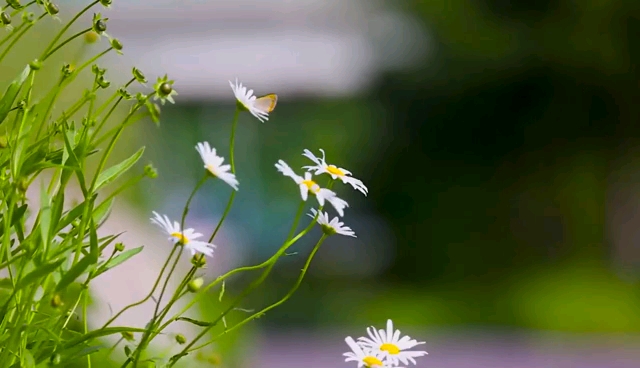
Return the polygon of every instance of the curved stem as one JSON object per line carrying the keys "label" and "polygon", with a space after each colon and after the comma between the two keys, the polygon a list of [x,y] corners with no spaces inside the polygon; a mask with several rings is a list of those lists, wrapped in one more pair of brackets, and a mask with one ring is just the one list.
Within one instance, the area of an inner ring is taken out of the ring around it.
{"label": "curved stem", "polygon": [[223,335],[228,333],[261,316],[270,310],[282,304],[290,298],[300,286],[307,272],[312,260],[327,236],[326,234],[323,234],[312,250],[295,284],[285,296],[275,303],[253,314],[237,324],[205,343],[190,349],[186,352],[197,350],[214,342]]}
{"label": "curved stem", "polygon": [[293,235],[294,234],[297,227],[303,211],[304,209],[305,201],[301,201],[301,202],[296,213],[293,224],[288,235],[287,236],[286,240],[290,240]]}
{"label": "curved stem", "polygon": [[[234,153],[235,135],[236,129],[240,111],[240,110],[237,106],[234,116],[232,124],[232,128],[230,140],[230,159],[231,171],[234,175],[235,173]],[[225,209],[222,216],[220,220],[208,241],[209,243],[213,242],[216,235],[220,229],[230,210],[235,196],[236,192],[234,189],[231,194]]]}
{"label": "curved stem", "polygon": [[96,0],[90,4],[75,15],[58,33],[50,43],[45,49],[42,54],[38,59],[43,60],[54,46],[55,44],[71,26],[75,21],[92,7],[100,2]]}
{"label": "curved stem", "polygon": [[75,39],[92,30],[92,28],[88,28],[86,29],[81,31],[68,38],[46,54],[42,59],[41,61],[45,61],[47,59],[57,51],[64,46]]}

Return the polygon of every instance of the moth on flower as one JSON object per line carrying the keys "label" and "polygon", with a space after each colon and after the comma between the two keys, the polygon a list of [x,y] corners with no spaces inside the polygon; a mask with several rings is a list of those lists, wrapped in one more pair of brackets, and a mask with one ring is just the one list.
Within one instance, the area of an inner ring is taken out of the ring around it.
{"label": "moth on flower", "polygon": [[368,337],[362,337],[358,338],[358,344],[365,349],[369,349],[381,355],[388,364],[396,366],[401,363],[408,366],[409,362],[416,364],[415,358],[429,354],[425,351],[406,351],[420,344],[425,344],[425,342],[420,342],[407,336],[401,336],[400,330],[394,329],[393,323],[390,318],[387,322],[386,330],[377,330],[373,327],[367,328]]}
{"label": "moth on flower", "polygon": [[227,164],[223,165],[224,158],[216,155],[216,149],[211,147],[208,142],[201,142],[196,145],[196,149],[200,155],[204,163],[204,166],[210,174],[222,180],[237,191],[238,189],[239,183],[234,174],[230,172],[231,166]]}
{"label": "moth on flower", "polygon": [[277,95],[272,93],[260,97],[256,97],[251,89],[249,90],[236,79],[235,84],[230,81],[229,82],[239,106],[248,111],[255,117],[263,123],[268,120],[268,115],[275,109],[277,102]]}
{"label": "moth on flower", "polygon": [[189,250],[192,257],[197,253],[201,253],[209,257],[213,257],[213,251],[216,246],[210,243],[195,240],[203,236],[202,234],[195,232],[195,230],[191,228],[181,230],[180,224],[176,221],[171,222],[167,215],[161,215],[154,211],[154,217],[150,219],[152,223],[156,224],[164,230],[169,236],[168,240],[175,244],[179,243],[183,245],[185,249]]}
{"label": "moth on flower", "polygon": [[328,235],[332,235],[337,234],[347,236],[356,237],[355,233],[350,227],[344,226],[344,223],[339,221],[339,217],[335,217],[329,222],[329,216],[327,212],[318,211],[312,208],[311,213],[307,215],[313,218],[317,216],[317,220],[318,224],[322,227],[323,232]]}
{"label": "moth on flower", "polygon": [[328,189],[320,187],[317,183],[312,180],[312,175],[310,172],[306,172],[304,177],[297,175],[283,160],[279,160],[275,165],[278,171],[284,175],[293,179],[295,183],[299,185],[301,197],[303,201],[307,200],[309,192],[314,194],[319,204],[323,206],[326,200],[332,205],[341,217],[344,216],[344,208],[348,207],[347,202],[337,197],[336,193]]}
{"label": "moth on flower", "polygon": [[344,183],[351,185],[354,189],[359,191],[366,196],[368,192],[367,187],[362,182],[362,181],[351,176],[351,172],[343,168],[340,168],[334,165],[327,164],[325,158],[325,153],[323,149],[319,149],[322,154],[322,158],[316,157],[312,152],[305,148],[303,155],[304,156],[312,160],[316,165],[312,166],[304,166],[303,168],[318,175],[324,173],[329,174],[334,180],[339,179]]}

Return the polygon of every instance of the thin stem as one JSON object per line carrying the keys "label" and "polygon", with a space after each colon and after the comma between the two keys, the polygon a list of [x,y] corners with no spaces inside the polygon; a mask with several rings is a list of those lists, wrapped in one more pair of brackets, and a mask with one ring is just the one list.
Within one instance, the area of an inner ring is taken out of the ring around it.
{"label": "thin stem", "polygon": [[48,13],[44,12],[40,17],[38,17],[36,21],[30,23],[16,35],[11,42],[0,56],[0,61],[2,61],[7,54],[13,49],[13,47],[27,31],[32,28],[34,24],[48,14]]}
{"label": "thin stem", "polygon": [[304,209],[305,201],[301,201],[301,202],[296,213],[293,224],[288,235],[287,236],[286,240],[288,241],[294,235],[295,231],[296,230],[303,211]]}
{"label": "thin stem", "polygon": [[[237,106],[234,116],[232,124],[232,128],[230,140],[230,156],[231,172],[235,175],[234,151],[235,139],[235,134],[240,111],[240,110]],[[214,239],[221,227],[228,214],[229,213],[235,197],[236,192],[237,191],[233,190],[230,196],[227,204],[222,216],[220,220],[208,241],[210,244]]]}
{"label": "thin stem", "polygon": [[88,32],[92,30],[92,28],[88,28],[86,29],[81,31],[75,34],[64,41],[57,46],[43,57],[41,61],[45,61],[47,59],[52,55],[58,50],[63,47],[70,42]]}
{"label": "thin stem", "polygon": [[74,16],[59,32],[45,49],[42,54],[38,59],[43,61],[49,53],[49,52],[63,35],[79,17],[95,5],[99,3],[99,0],[96,0],[83,9]]}
{"label": "thin stem", "polygon": [[237,324],[205,343],[190,349],[187,351],[194,351],[206,346],[214,342],[224,335],[263,315],[270,310],[273,309],[287,301],[297,290],[301,284],[307,272],[312,260],[327,236],[326,234],[323,234],[312,250],[296,282],[287,294],[277,302],[253,314]]}

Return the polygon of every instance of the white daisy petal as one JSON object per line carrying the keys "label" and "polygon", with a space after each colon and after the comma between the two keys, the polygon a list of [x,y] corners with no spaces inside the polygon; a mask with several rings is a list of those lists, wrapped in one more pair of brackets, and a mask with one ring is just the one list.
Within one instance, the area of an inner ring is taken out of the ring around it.
{"label": "white daisy petal", "polygon": [[186,251],[187,249],[193,257],[196,253],[201,253],[212,258],[213,255],[213,250],[216,246],[210,243],[194,240],[203,236],[202,234],[197,232],[191,228],[181,230],[177,221],[171,222],[167,215],[163,216],[154,211],[154,216],[151,220],[151,222],[161,227],[164,231],[169,236],[168,240],[174,244],[181,243]]}
{"label": "white daisy petal", "polygon": [[323,149],[319,149],[322,154],[321,158],[316,157],[312,152],[305,148],[302,155],[313,161],[317,165],[302,167],[308,171],[315,172],[316,175],[323,173],[329,174],[334,180],[339,179],[344,183],[351,185],[354,189],[359,191],[366,196],[368,193],[367,187],[358,179],[352,177],[351,172],[345,169],[326,163],[325,157],[325,153]]}
{"label": "white daisy petal", "polygon": [[394,329],[392,320],[388,320],[386,330],[377,330],[373,327],[367,328],[368,338],[362,337],[358,339],[358,343],[365,348],[371,349],[384,357],[384,361],[392,366],[396,366],[402,363],[406,365],[410,362],[416,364],[415,358],[427,355],[427,351],[416,351],[406,350],[425,342],[418,342],[407,336],[401,336],[400,330]]}
{"label": "white daisy petal", "polygon": [[355,342],[354,339],[349,336],[344,339],[351,350],[352,351],[342,354],[346,357],[345,362],[355,361],[358,364],[357,367],[360,368],[364,367],[369,368],[388,368],[389,366],[382,360],[383,356],[382,355],[371,350],[372,349],[364,348]]}
{"label": "white daisy petal", "polygon": [[318,224],[322,227],[324,233],[328,235],[338,234],[340,235],[347,236],[356,237],[355,232],[341,222],[339,222],[339,218],[337,217],[329,221],[328,213],[316,210],[312,208],[311,213],[307,215],[313,218],[315,218],[317,214],[317,220]]}
{"label": "white daisy petal", "polygon": [[196,145],[196,149],[200,155],[204,164],[204,168],[212,175],[223,181],[237,191],[238,189],[239,183],[234,174],[230,172],[231,166],[229,165],[223,165],[224,158],[220,156],[217,156],[215,148],[211,148],[208,142],[201,142]]}

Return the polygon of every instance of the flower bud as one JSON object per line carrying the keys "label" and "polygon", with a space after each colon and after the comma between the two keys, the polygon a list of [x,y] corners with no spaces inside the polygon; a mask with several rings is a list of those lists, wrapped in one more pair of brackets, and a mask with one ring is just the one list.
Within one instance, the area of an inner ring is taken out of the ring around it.
{"label": "flower bud", "polygon": [[59,294],[54,294],[54,295],[51,300],[51,306],[54,308],[58,308],[64,305],[64,304]]}
{"label": "flower bud", "polygon": [[112,4],[112,0],[100,0],[101,5],[102,5],[107,8]]}
{"label": "flower bud", "polygon": [[121,252],[125,250],[125,247],[123,243],[119,242],[117,243],[116,243],[114,247],[117,252]]}
{"label": "flower bud", "polygon": [[206,264],[206,259],[204,255],[204,254],[199,253],[197,254],[196,254],[192,257],[191,262],[194,267],[200,268],[205,266]]}
{"label": "flower bud", "polygon": [[176,342],[181,345],[185,343],[186,343],[187,340],[186,340],[185,336],[181,334],[177,334],[175,337]]}
{"label": "flower bud", "polygon": [[29,63],[30,69],[35,71],[40,69],[42,68],[42,64],[39,60],[35,59]]}
{"label": "flower bud", "polygon": [[92,30],[90,31],[89,31],[84,34],[84,38],[85,42],[91,44],[97,42],[99,38],[99,34]]}
{"label": "flower bud", "polygon": [[29,180],[26,178],[23,177],[19,179],[18,184],[18,189],[22,192],[26,192],[28,188],[29,184]]}
{"label": "flower bud", "polygon": [[133,98],[133,97],[124,87],[120,87],[117,92],[121,95],[123,99],[128,100],[134,99]]}
{"label": "flower bud", "polygon": [[110,41],[111,46],[117,51],[121,51],[123,47],[122,43],[117,39],[115,38],[111,38]]}
{"label": "flower bud", "polygon": [[8,141],[7,136],[3,135],[1,136],[0,137],[0,149],[3,149],[7,147],[8,145]]}
{"label": "flower bud", "polygon": [[11,18],[9,14],[7,12],[3,11],[0,14],[0,20],[4,26],[11,24]]}
{"label": "flower bud", "polygon": [[64,64],[62,68],[62,72],[63,78],[66,78],[71,75],[74,69],[74,67],[70,64]]}
{"label": "flower bud", "polygon": [[143,73],[138,69],[134,67],[132,71],[132,73],[134,77],[139,83],[143,84],[147,83],[147,80]]}
{"label": "flower bud", "polygon": [[132,332],[128,331],[125,331],[121,333],[122,338],[128,341],[134,341],[134,336]]}
{"label": "flower bud", "polygon": [[22,8],[22,6],[19,0],[6,0],[7,4],[12,7],[12,8],[17,10]]}
{"label": "flower bud", "polygon": [[56,15],[58,14],[60,10],[59,7],[55,4],[51,2],[47,2],[45,5],[45,8],[47,12],[51,15]]}
{"label": "flower bud", "polygon": [[188,291],[194,293],[200,290],[204,282],[203,278],[197,278],[190,281],[187,286]]}
{"label": "flower bud", "polygon": [[127,345],[125,345],[124,348],[124,352],[127,357],[131,356],[132,350],[131,352],[131,348]]}
{"label": "flower bud", "polygon": [[109,87],[111,83],[102,76],[99,76],[96,81],[96,82],[101,88],[105,89]]}
{"label": "flower bud", "polygon": [[150,177],[148,178],[155,179],[158,175],[157,170],[150,164],[149,164],[145,166],[144,171],[145,176]]}
{"label": "flower bud", "polygon": [[168,83],[166,82],[161,84],[158,90],[161,95],[165,96],[170,94],[173,90],[172,86]]}

